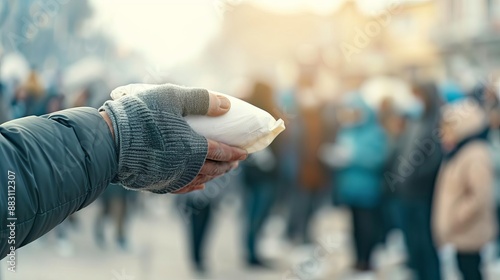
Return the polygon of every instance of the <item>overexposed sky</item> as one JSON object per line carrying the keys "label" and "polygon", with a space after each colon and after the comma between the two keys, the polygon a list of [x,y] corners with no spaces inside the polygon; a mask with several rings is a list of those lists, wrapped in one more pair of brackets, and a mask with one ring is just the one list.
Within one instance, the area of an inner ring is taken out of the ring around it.
{"label": "overexposed sky", "polygon": [[346,0],[270,0],[250,0],[246,2],[252,2],[266,9],[284,13],[297,12],[306,10],[312,12],[320,14],[327,14],[333,11],[339,7]]}
{"label": "overexposed sky", "polygon": [[209,0],[111,0],[107,1],[91,0],[95,13],[95,18],[91,26],[110,35],[123,47],[137,50],[144,54],[154,64],[169,67],[186,60],[201,51],[210,38],[215,34],[220,23],[220,13]]}
{"label": "overexposed sky", "polygon": [[[92,28],[107,33],[123,47],[136,50],[142,53],[155,65],[168,68],[185,61],[199,53],[217,32],[224,14],[223,6],[224,2],[236,4],[245,1],[254,3],[264,8],[279,12],[294,12],[306,10],[320,14],[327,14],[338,8],[346,0],[109,0],[105,1],[97,0],[91,0],[95,13],[95,17],[91,24]],[[383,9],[387,4],[402,0],[356,0],[360,7],[368,13]]]}

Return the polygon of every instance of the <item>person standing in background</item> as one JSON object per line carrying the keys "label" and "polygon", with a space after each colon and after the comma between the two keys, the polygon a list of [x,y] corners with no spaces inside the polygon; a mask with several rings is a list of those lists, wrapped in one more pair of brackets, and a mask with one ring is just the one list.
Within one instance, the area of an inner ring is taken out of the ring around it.
{"label": "person standing in background", "polygon": [[[277,178],[277,159],[279,143],[279,137],[268,148],[250,155],[247,162],[242,165],[243,169],[244,200],[246,217],[245,228],[245,241],[246,261],[249,266],[260,267],[269,267],[259,255],[258,250],[258,241],[263,227],[270,214],[271,209],[276,199],[276,194],[278,185]],[[278,110],[274,100],[274,90],[269,84],[258,81],[254,85],[251,93],[246,101],[255,106],[270,113],[276,119],[282,118],[281,114]]]}
{"label": "person standing in background", "polygon": [[[264,150],[251,154],[246,162],[240,166],[243,187],[243,211],[244,215],[243,242],[244,261],[249,267],[260,268],[270,268],[269,264],[261,257],[258,251],[258,245],[262,229],[268,217],[276,199],[277,183],[277,160],[276,156],[277,150],[280,145],[280,137],[277,137],[270,146]],[[234,173],[208,183],[206,189],[180,196],[176,199],[177,207],[189,234],[190,258],[195,272],[204,277],[210,272],[206,258],[206,250],[207,238],[211,229],[218,205],[224,194],[224,187],[239,185],[240,176]],[[274,92],[272,87],[267,83],[256,81],[249,95],[246,99],[247,102],[268,112],[276,119],[283,117],[274,102]]]}
{"label": "person standing in background", "polygon": [[92,94],[90,87],[87,87],[78,93],[77,94],[75,99],[73,102],[72,107],[79,107],[86,106],[90,106],[90,101],[92,98],[93,97]]}
{"label": "person standing in background", "polygon": [[360,272],[366,272],[371,270],[370,259],[373,250],[380,239],[381,227],[381,215],[379,209],[382,196],[382,184],[383,168],[387,155],[387,137],[382,127],[379,123],[375,112],[369,107],[358,93],[347,93],[337,116],[338,120],[341,126],[335,144],[324,146],[321,153],[323,160],[334,169],[337,192],[340,203],[349,207],[352,214],[352,223],[353,229],[352,234],[355,250],[355,269]]}
{"label": "person standing in background", "polygon": [[14,119],[21,118],[27,116],[27,94],[23,87],[19,86],[17,86],[14,91],[14,94],[12,99],[10,103],[12,114],[12,118]]}
{"label": "person standing in background", "polygon": [[419,280],[441,280],[441,270],[438,255],[432,239],[431,226],[431,210],[435,184],[442,158],[439,135],[440,107],[441,102],[436,86],[432,83],[420,83],[413,86],[413,92],[419,102],[414,102],[406,116],[406,127],[398,142],[394,154],[397,155],[396,160],[391,169],[384,173],[385,184],[394,192],[395,197],[399,200],[402,229],[408,254],[408,266]]}
{"label": "person standing in background", "polygon": [[[494,170],[494,184],[493,182],[495,200],[496,204],[496,210],[497,224],[500,225],[500,103],[497,94],[496,89],[491,89],[487,91],[486,98],[486,104],[489,120],[490,128],[488,134],[488,138],[491,158]],[[500,233],[497,237],[497,258],[500,257]]]}
{"label": "person standing in background", "polygon": [[[61,91],[61,83],[57,80],[50,82],[48,87],[44,98],[41,104],[39,113],[40,115],[53,113],[54,112],[64,109],[64,101],[65,95]],[[87,104],[82,106],[88,106]]]}
{"label": "person standing in background", "polygon": [[296,176],[290,199],[290,211],[286,233],[288,239],[295,243],[302,245],[309,245],[314,241],[310,235],[310,223],[314,214],[321,204],[323,195],[327,184],[327,179],[325,167],[319,159],[318,154],[320,147],[323,143],[324,139],[324,127],[322,119],[322,105],[321,101],[315,92],[314,83],[314,76],[311,74],[302,74],[299,78],[298,85],[295,93],[295,97],[297,101],[297,134],[298,138],[296,142],[297,157]]}
{"label": "person standing in background", "polygon": [[483,246],[496,237],[497,226],[495,216],[493,189],[493,168],[489,153],[489,148],[486,140],[488,132],[486,115],[476,102],[471,100],[464,101],[448,105],[443,109],[442,134],[442,146],[445,153],[443,165],[439,173],[436,189],[436,197],[434,202],[433,225],[435,240],[438,245],[452,244],[457,250],[457,264],[464,280],[479,280],[483,279],[481,271],[481,256],[480,252]]}
{"label": "person standing in background", "polygon": [[221,201],[228,192],[228,188],[232,188],[239,184],[239,176],[240,168],[220,178],[217,178],[207,183],[205,189],[179,196],[176,197],[176,205],[178,212],[187,232],[187,238],[189,249],[189,256],[193,270],[201,278],[205,278],[210,275],[211,271],[207,257],[207,246],[210,233],[215,226],[214,221],[220,216],[219,209]]}
{"label": "person standing in background", "polygon": [[210,195],[214,189],[219,188],[219,185],[215,181],[207,183],[206,189],[176,197],[176,203],[181,217],[188,233],[189,255],[191,263],[195,272],[201,276],[206,276],[209,272],[206,259],[206,248],[207,240],[213,219],[215,205],[220,199],[222,192],[217,192],[217,196]]}
{"label": "person standing in background", "polygon": [[24,91],[26,92],[26,113],[25,111],[26,116],[34,115],[38,115],[40,111],[41,104],[44,98],[45,92],[39,76],[35,69],[32,69],[24,85],[22,86]]}
{"label": "person standing in background", "polygon": [[115,225],[115,240],[120,249],[125,251],[129,249],[129,244],[126,232],[126,219],[130,209],[130,202],[138,193],[126,189],[119,184],[110,184],[99,198],[102,205],[101,211],[97,218],[95,225],[95,236],[97,244],[102,248],[104,248],[106,243],[104,232],[105,234],[106,219],[111,218]]}
{"label": "person standing in background", "polygon": [[[406,122],[404,115],[406,114],[397,109],[392,98],[387,98],[382,101],[379,116],[379,120],[387,135],[388,146],[387,159],[384,165],[384,173],[394,170],[398,163],[399,149],[402,143],[401,138],[405,128]],[[382,185],[382,193],[381,213],[383,220],[383,228],[381,234],[381,239],[384,245],[389,246],[387,238],[391,231],[395,229],[401,229],[403,221],[400,212],[400,202],[390,185],[388,180],[383,180]]]}
{"label": "person standing in background", "polygon": [[33,68],[27,79],[24,83],[17,86],[15,88],[14,96],[11,102],[13,117],[15,119],[27,116],[36,115],[40,115],[40,109],[43,103],[44,89],[38,76],[38,75]]}

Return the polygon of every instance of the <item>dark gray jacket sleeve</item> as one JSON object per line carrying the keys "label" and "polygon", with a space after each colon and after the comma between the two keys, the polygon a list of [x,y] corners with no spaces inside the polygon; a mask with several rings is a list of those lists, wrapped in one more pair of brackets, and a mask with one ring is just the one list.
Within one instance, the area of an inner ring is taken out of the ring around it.
{"label": "dark gray jacket sleeve", "polygon": [[0,239],[0,259],[6,256],[11,250],[11,246],[18,248],[28,244],[49,231],[71,214],[85,207],[95,200],[117,173],[117,152],[108,126],[96,109],[90,108],[75,108],[40,117],[28,117],[4,123],[0,127]]}

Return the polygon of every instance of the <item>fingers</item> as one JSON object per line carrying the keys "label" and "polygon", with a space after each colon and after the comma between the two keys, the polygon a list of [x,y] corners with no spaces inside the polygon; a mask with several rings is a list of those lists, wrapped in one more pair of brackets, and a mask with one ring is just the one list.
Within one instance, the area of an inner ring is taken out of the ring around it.
{"label": "fingers", "polygon": [[209,92],[209,108],[207,112],[207,116],[219,116],[224,114],[230,110],[231,104],[228,98],[225,97],[212,92]]}
{"label": "fingers", "polygon": [[200,185],[204,184],[216,178],[215,176],[211,176],[199,174],[189,185],[194,185],[192,186]]}
{"label": "fingers", "polygon": [[230,171],[238,167],[238,162],[216,162],[207,160],[202,168],[200,172],[192,182],[188,185],[175,192],[171,192],[174,194],[183,194],[198,190],[201,190],[205,188],[205,183],[210,181],[217,177],[221,176]]}
{"label": "fingers", "polygon": [[173,194],[183,194],[198,190],[201,190],[205,188],[205,185],[203,184],[199,185],[190,185],[186,186],[183,188],[174,192],[171,193]]}
{"label": "fingers", "polygon": [[179,190],[171,193],[176,194],[183,194],[198,190],[200,190],[204,189],[206,183],[211,180],[215,178],[214,176],[210,176],[198,174],[196,177],[191,183],[184,187]]}
{"label": "fingers", "polygon": [[207,160],[200,171],[200,172],[192,182],[188,185],[175,192],[171,192],[174,194],[183,194],[198,190],[201,190],[205,188],[205,183],[210,181],[217,177],[221,176],[230,171],[238,167],[239,163],[237,161],[233,162],[218,162]]}
{"label": "fingers", "polygon": [[228,145],[215,141],[208,139],[208,150],[207,159],[215,161],[229,162],[234,161],[238,161],[243,160],[247,158],[247,152],[243,149],[232,147]]}
{"label": "fingers", "polygon": [[210,160],[206,160],[199,173],[199,174],[211,176],[219,176],[224,174],[234,169],[238,166],[238,162],[219,162]]}

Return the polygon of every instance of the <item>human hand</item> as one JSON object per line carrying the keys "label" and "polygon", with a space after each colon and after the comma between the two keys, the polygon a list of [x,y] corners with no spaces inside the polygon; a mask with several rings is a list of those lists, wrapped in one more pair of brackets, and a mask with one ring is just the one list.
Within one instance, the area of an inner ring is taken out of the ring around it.
{"label": "human hand", "polygon": [[219,142],[208,140],[194,132],[182,117],[189,115],[196,115],[219,116],[230,110],[230,102],[227,98],[211,93],[203,89],[187,88],[166,84],[168,85],[129,85],[115,89],[111,94],[115,101],[109,101],[104,104],[103,108],[112,120],[115,141],[119,150],[119,172],[116,180],[122,183],[126,187],[160,193],[184,193],[203,188],[204,183],[229,171],[238,165],[238,161],[246,158],[247,152],[242,149],[228,146]]}
{"label": "human hand", "polygon": [[[238,167],[238,161],[243,160],[247,158],[247,153],[245,150],[238,148],[229,146],[219,142],[208,139],[208,153],[204,164],[195,179],[188,185],[177,191],[173,192],[173,194],[183,194],[198,190],[204,189],[205,183],[222,175]],[[212,116],[214,117],[225,114],[230,108],[230,101],[223,96],[217,95],[209,91],[210,98],[209,109],[206,116]]]}
{"label": "human hand", "polygon": [[208,153],[204,164],[195,179],[187,186],[173,193],[176,194],[182,194],[197,190],[205,189],[205,183],[226,173],[238,167],[239,161],[247,158],[247,154],[245,150],[229,146],[219,142],[208,139]]}

